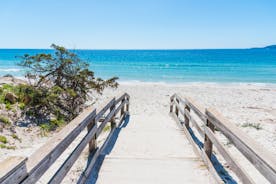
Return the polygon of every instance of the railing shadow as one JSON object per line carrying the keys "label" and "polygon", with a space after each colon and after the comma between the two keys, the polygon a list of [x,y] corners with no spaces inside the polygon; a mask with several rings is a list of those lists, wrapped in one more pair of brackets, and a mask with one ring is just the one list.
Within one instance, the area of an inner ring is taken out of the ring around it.
{"label": "railing shadow", "polygon": [[[217,158],[213,153],[211,157],[211,162],[212,162],[214,167],[221,178],[225,183],[230,184],[237,184],[237,181],[235,180],[234,179],[224,168]],[[191,136],[196,144],[202,149],[203,149],[203,144],[196,136],[193,132],[194,131],[190,128],[188,128],[189,133],[190,131]]]}
{"label": "railing shadow", "polygon": [[[121,124],[119,127],[116,127],[112,135],[109,140],[109,141],[106,145],[101,154],[96,161],[94,166],[91,172],[91,174],[87,181],[87,184],[95,184],[98,178],[98,175],[104,160],[107,154],[108,155],[112,151],[114,147],[120,133],[123,128],[127,127],[128,123],[129,125],[130,116],[128,115],[126,115],[125,119]],[[91,159],[92,159],[93,155],[90,155],[88,159],[88,164]]]}

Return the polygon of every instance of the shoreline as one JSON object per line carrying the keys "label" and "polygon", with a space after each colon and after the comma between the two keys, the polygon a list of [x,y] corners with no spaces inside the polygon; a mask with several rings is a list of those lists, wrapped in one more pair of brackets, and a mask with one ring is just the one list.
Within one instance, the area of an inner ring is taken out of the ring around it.
{"label": "shoreline", "polygon": [[264,87],[275,88],[276,90],[276,83],[267,83],[249,82],[207,82],[203,81],[195,82],[174,82],[176,83],[170,82],[161,81],[157,82],[148,82],[136,80],[127,80],[123,81],[118,81],[120,86],[120,84],[125,85],[137,85],[141,86],[146,85],[159,85],[170,86],[174,87],[174,86],[178,87],[185,86],[203,86],[201,85],[210,86],[233,87],[233,86],[242,87],[251,87],[249,86]]}
{"label": "shoreline", "polygon": [[[251,86],[262,87],[276,88],[276,83],[272,83],[254,82],[218,82],[200,81],[196,81],[178,82],[158,81],[152,81],[132,80],[121,80],[119,79],[118,81],[119,85],[137,85],[141,86],[146,85],[159,85],[170,86],[174,87],[174,86],[178,87],[185,86],[203,86],[201,85],[209,86],[234,87],[232,86],[243,87],[247,87]],[[14,79],[18,79],[21,80],[26,81],[26,78],[23,76],[19,77],[17,76],[13,76]],[[1,76],[0,79],[0,83],[3,83],[6,77]]]}

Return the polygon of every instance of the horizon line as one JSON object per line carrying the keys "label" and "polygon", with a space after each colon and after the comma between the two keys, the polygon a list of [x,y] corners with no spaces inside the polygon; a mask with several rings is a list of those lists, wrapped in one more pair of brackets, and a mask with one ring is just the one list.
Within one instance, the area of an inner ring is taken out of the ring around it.
{"label": "horizon line", "polygon": [[[245,49],[266,48],[265,47],[267,46],[263,47],[241,47],[217,48],[93,48],[68,48],[64,46],[62,47],[64,47],[69,50],[226,50]],[[48,48],[1,48],[0,46],[0,50],[25,50],[23,49],[30,50],[55,50],[50,47]],[[59,45],[61,46],[63,45]]]}

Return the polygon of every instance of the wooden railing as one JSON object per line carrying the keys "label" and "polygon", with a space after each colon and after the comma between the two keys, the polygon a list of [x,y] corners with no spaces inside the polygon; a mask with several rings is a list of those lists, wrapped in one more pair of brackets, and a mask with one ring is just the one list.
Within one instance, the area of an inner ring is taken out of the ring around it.
{"label": "wooden railing", "polygon": [[[204,109],[189,98],[181,98],[179,95],[175,94],[170,98],[170,113],[183,129],[187,137],[192,145],[194,150],[203,160],[214,177],[217,183],[224,183],[214,167],[211,158],[213,151],[213,144],[217,149],[218,151],[228,164],[232,170],[243,183],[255,183],[254,181],[242,167],[240,163],[236,160],[233,157],[230,153],[218,139],[215,134],[215,129],[221,132],[240,152],[269,182],[276,183],[276,164],[275,153],[274,155],[263,148],[232,123],[228,121],[214,109]],[[199,145],[197,141],[195,141],[195,132],[202,137],[204,141],[203,146]],[[194,126],[197,131],[196,132],[191,128],[190,123]]]}
{"label": "wooden railing", "polygon": [[[114,132],[116,125],[121,124],[125,118],[129,110],[129,95],[125,93],[118,99],[113,98],[106,103],[102,108],[98,108],[90,107],[86,109],[77,117],[52,138],[38,150],[28,158],[16,157],[11,157],[0,163],[0,183],[3,184],[18,184],[16,183],[31,184],[37,182],[41,177],[68,147],[83,130],[87,127],[87,132],[78,145],[74,149],[52,177],[49,182],[54,184],[59,183],[62,181],[82,152],[87,145],[89,145],[89,150],[92,158],[84,171],[78,181],[78,183],[84,183],[89,176],[92,169],[98,157],[106,145],[107,145],[110,138]],[[111,129],[104,143],[101,147],[97,147],[97,137],[102,133],[104,128],[110,122]],[[116,115],[119,114],[118,121],[116,123]],[[98,112],[97,109],[101,109]]]}

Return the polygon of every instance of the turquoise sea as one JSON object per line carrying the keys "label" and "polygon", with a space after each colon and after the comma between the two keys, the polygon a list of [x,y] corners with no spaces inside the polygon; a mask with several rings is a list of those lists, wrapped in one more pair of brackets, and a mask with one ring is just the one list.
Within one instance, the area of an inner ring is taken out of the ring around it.
{"label": "turquoise sea", "polygon": [[[209,82],[252,83],[276,83],[276,49],[214,49],[210,50],[73,50],[83,59],[89,62],[91,69],[95,71],[96,76],[106,78],[114,76],[118,76],[121,81],[163,82],[170,83],[195,82]],[[52,50],[30,49],[0,49],[0,76],[7,74],[11,74],[20,77],[24,76],[24,70],[17,65],[19,59],[15,56],[21,56],[26,53],[30,54],[43,53],[49,53],[53,52]]]}

